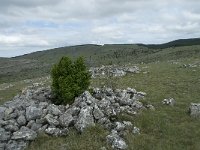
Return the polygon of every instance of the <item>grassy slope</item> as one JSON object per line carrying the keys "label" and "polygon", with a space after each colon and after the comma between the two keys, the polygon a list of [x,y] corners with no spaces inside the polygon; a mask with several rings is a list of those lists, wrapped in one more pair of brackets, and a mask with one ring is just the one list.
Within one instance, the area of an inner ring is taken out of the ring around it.
{"label": "grassy slope", "polygon": [[[129,120],[135,125],[141,129],[141,135],[137,136],[133,136],[132,134],[127,134],[125,138],[129,146],[130,150],[134,149],[139,150],[147,150],[151,149],[156,150],[191,150],[199,150],[200,145],[199,138],[200,136],[199,119],[190,118],[187,112],[190,102],[200,102],[200,97],[199,93],[200,89],[200,66],[196,68],[186,68],[180,67],[184,64],[187,64],[197,62],[200,64],[200,46],[190,46],[152,50],[147,53],[147,48],[142,49],[136,46],[132,48],[128,45],[121,47],[123,45],[105,45],[105,46],[100,55],[98,50],[102,48],[98,46],[98,49],[94,58],[101,62],[100,60],[110,63],[109,61],[117,62],[116,60],[124,62],[130,61],[132,57],[133,62],[147,62],[139,67],[148,67],[144,70],[150,72],[146,74],[140,73],[141,74],[129,75],[121,78],[109,79],[96,79],[92,81],[92,86],[101,86],[105,84],[111,84],[116,87],[123,88],[132,87],[147,93],[146,99],[142,102],[152,104],[156,107],[156,111],[145,111],[136,117],[124,115],[119,116],[118,119]],[[42,135],[32,143],[28,149],[33,150],[43,150],[66,149],[78,150],[99,149],[103,145],[109,149],[111,148],[106,143],[105,136],[109,133],[98,126],[94,128],[90,128],[81,135],[78,134],[72,130],[67,137],[51,137],[44,135]],[[2,102],[16,94],[23,87],[27,86],[27,83],[21,82],[14,82],[15,86],[0,92],[1,103]],[[177,101],[175,107],[165,106],[161,104],[162,99],[172,97]],[[136,50],[135,57],[130,56],[130,57],[123,53],[118,56],[122,51],[122,49],[131,53],[133,48]],[[116,54],[119,58],[117,59],[111,57],[111,54]],[[177,64],[172,64],[170,60],[174,60],[178,62]],[[47,57],[43,55],[42,59]]]}
{"label": "grassy slope", "polygon": [[63,56],[67,55],[73,58],[81,55],[85,57],[88,66],[98,66],[104,64],[117,64],[121,65],[129,63],[153,62],[158,61],[164,61],[174,59],[178,59],[192,56],[193,57],[200,57],[200,45],[193,46],[177,47],[173,48],[161,49],[148,49],[148,48],[135,45],[130,45],[106,45],[102,46],[94,45],[85,45],[69,47],[60,48],[46,51],[38,52],[18,57],[4,60],[0,60],[0,83],[17,81],[29,78],[41,77],[49,74],[51,66],[55,63]]}

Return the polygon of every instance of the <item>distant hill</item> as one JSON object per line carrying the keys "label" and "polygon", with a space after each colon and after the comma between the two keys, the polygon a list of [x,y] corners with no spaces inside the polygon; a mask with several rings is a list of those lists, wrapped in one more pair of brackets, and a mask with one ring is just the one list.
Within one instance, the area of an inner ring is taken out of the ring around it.
{"label": "distant hill", "polygon": [[154,49],[160,49],[172,47],[188,46],[196,45],[200,45],[200,38],[193,38],[191,39],[180,39],[172,41],[167,43],[161,44],[139,44],[137,45],[143,46]]}
{"label": "distant hill", "polygon": [[139,63],[143,62],[146,63],[158,61],[177,60],[177,59],[195,57],[200,57],[200,39],[185,39],[183,40],[178,40],[163,44],[156,45],[134,44],[112,44],[98,45],[90,44],[73,46],[63,47],[42,51],[32,53],[24,55],[11,58],[0,58],[0,83],[4,82],[8,82],[31,78],[44,76],[49,74],[52,65],[59,61],[62,56],[70,56],[71,58],[75,58],[82,55],[85,59],[88,66],[95,66],[112,64],[116,64],[121,65],[129,63]]}

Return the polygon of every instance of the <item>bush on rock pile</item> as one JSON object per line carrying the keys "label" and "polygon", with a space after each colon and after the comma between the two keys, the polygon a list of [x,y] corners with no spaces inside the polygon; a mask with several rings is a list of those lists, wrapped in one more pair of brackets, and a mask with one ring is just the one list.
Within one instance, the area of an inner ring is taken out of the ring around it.
{"label": "bush on rock pile", "polygon": [[54,97],[52,100],[54,104],[69,104],[73,103],[75,97],[77,97],[81,94],[86,90],[87,90],[90,84],[90,80],[91,76],[84,62],[84,59],[81,57],[78,58],[74,61],[73,61],[68,57],[64,56],[66,57],[62,57],[58,64],[55,64],[52,69],[51,73],[52,81],[52,92],[54,96]]}

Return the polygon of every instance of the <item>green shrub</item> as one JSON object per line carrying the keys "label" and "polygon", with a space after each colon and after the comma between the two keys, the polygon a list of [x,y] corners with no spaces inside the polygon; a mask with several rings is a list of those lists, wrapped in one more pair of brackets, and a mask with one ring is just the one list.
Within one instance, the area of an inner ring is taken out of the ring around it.
{"label": "green shrub", "polygon": [[91,76],[84,63],[84,61],[82,57],[76,58],[78,59],[73,62],[69,57],[62,57],[59,63],[54,65],[52,69],[51,75],[52,77],[52,91],[54,95],[53,102],[55,104],[65,104],[72,103],[75,97],[79,96],[82,93],[86,90],[88,89],[90,82],[90,78]]}

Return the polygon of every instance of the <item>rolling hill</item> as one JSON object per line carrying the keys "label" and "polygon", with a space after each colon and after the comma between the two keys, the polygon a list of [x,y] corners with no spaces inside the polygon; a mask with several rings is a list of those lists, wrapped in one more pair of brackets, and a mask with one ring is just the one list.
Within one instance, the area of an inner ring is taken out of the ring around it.
{"label": "rolling hill", "polygon": [[84,57],[88,66],[95,66],[111,64],[116,64],[121,65],[129,63],[140,63],[142,62],[147,63],[159,61],[174,60],[185,58],[194,57],[200,57],[200,39],[182,39],[163,44],[156,45],[134,44],[113,44],[97,45],[91,44],[63,47],[42,51],[36,52],[15,57],[11,58],[0,58],[0,83],[21,80],[29,78],[33,78],[48,75],[50,71],[51,66],[59,60],[63,56],[69,56],[73,58],[80,56]]}

